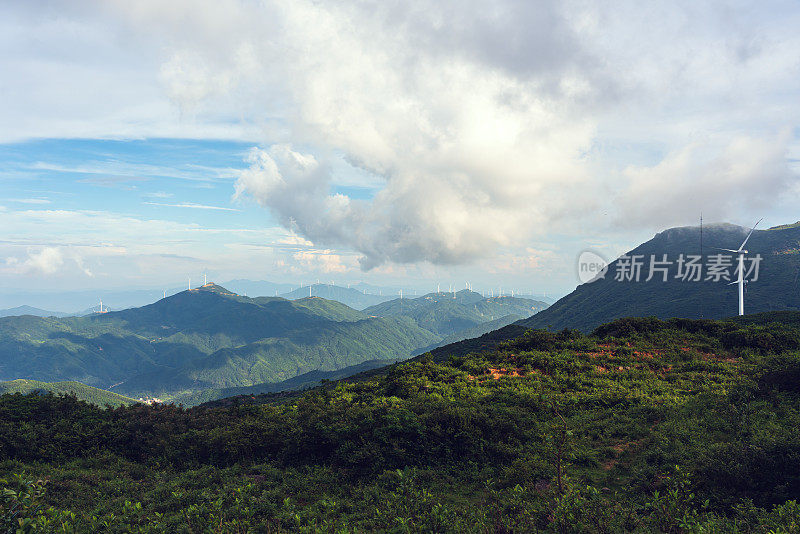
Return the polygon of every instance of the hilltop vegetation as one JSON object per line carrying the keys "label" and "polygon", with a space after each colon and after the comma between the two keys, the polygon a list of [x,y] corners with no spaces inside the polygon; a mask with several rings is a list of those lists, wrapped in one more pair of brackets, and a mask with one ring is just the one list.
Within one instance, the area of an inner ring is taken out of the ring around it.
{"label": "hilltop vegetation", "polygon": [[[542,312],[520,323],[525,327],[556,330],[573,328],[588,332],[600,324],[625,316],[656,316],[662,318],[678,317],[720,319],[736,314],[738,303],[736,287],[727,285],[729,280],[690,282],[678,278],[678,264],[669,265],[668,280],[664,282],[659,272],[648,283],[650,255],[655,255],[658,260],[666,253],[668,261],[676,262],[680,255],[700,255],[700,229],[696,227],[669,228],[631,251],[627,255],[642,255],[644,259],[640,281],[616,281],[619,261],[612,262],[605,278],[581,285],[572,292]],[[788,225],[768,230],[756,230],[746,245],[751,258],[760,253],[762,258],[758,280],[747,284],[746,314],[784,310],[800,310],[800,225]],[[721,252],[717,248],[738,248],[749,230],[731,225],[714,225],[705,227],[703,233],[703,248],[704,264],[708,263],[710,257]],[[736,278],[731,270],[731,279]],[[704,269],[703,278],[708,274]]]}
{"label": "hilltop vegetation", "polygon": [[[145,532],[256,531],[543,532],[796,532],[800,521],[800,436],[800,331],[790,324],[648,319],[623,319],[598,328],[588,337],[576,331],[529,331],[488,351],[445,357],[420,356],[363,380],[330,383],[306,393],[260,405],[231,404],[225,407],[133,406],[104,411],[68,397],[7,395],[0,398],[0,473],[10,489],[33,493],[30,506],[14,504],[33,522],[75,526],[78,531]],[[48,478],[42,496],[35,480]]]}
{"label": "hilltop vegetation", "polygon": [[66,394],[75,396],[75,398],[100,407],[109,406],[116,407],[133,404],[138,401],[128,397],[73,381],[55,382],[51,383],[24,379],[17,379],[12,381],[0,382],[0,394],[13,393],[37,393]]}

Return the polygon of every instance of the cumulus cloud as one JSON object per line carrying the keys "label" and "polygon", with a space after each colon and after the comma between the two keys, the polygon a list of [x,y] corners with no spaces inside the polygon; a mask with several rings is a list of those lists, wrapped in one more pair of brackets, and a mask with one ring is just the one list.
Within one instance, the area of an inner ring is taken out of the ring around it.
{"label": "cumulus cloud", "polygon": [[[172,36],[173,54],[163,63],[161,75],[170,97],[184,109],[225,96],[238,98],[250,118],[265,127],[265,143],[252,151],[236,186],[236,197],[252,196],[275,215],[283,225],[315,243],[359,251],[364,269],[390,262],[464,263],[503,247],[523,247],[557,229],[571,231],[598,223],[597,217],[615,197],[614,217],[652,226],[676,223],[695,206],[679,201],[695,183],[715,194],[723,216],[746,195],[748,207],[759,197],[724,185],[765,173],[760,183],[773,193],[791,180],[780,166],[781,149],[769,151],[763,136],[744,140],[730,132],[755,117],[735,104],[758,93],[759,74],[789,80],[775,68],[780,65],[796,73],[798,65],[786,52],[797,39],[779,23],[769,40],[744,23],[753,18],[745,9],[663,3],[586,4],[578,2],[403,2],[351,3],[298,1],[251,4],[226,0],[199,12],[188,3],[174,2],[166,14],[153,1],[121,6],[136,24]],[[372,200],[358,200],[332,193],[331,151],[342,152],[352,164],[376,176],[384,185]],[[677,104],[688,99],[710,104],[708,113],[725,132],[722,143],[700,149],[685,133],[701,115]],[[636,137],[655,142],[668,156],[636,165],[614,159],[615,145]],[[662,209],[663,217],[647,218],[647,201],[635,202],[642,197],[663,198],[683,210]],[[661,123],[654,133],[642,134],[642,125]],[[784,148],[792,139],[781,137]]]}
{"label": "cumulus cloud", "polygon": [[731,214],[769,211],[781,195],[789,194],[798,182],[797,175],[790,167],[786,155],[790,134],[787,130],[777,137],[764,139],[745,136],[734,137],[721,148],[701,142],[693,143],[669,154],[653,167],[632,166],[625,169],[621,195],[617,198],[620,208],[619,225],[666,225],[677,220],[694,220],[703,212],[707,220],[720,221]]}
{"label": "cumulus cloud", "polygon": [[[519,204],[514,212],[507,209],[517,201],[502,189],[511,184],[477,184],[471,189],[467,187],[470,177],[457,173],[440,173],[425,180],[414,175],[399,174],[388,181],[387,186],[371,201],[354,200],[343,195],[330,193],[331,176],[328,168],[310,155],[297,152],[287,145],[275,145],[270,150],[253,149],[247,159],[252,165],[242,173],[235,186],[237,199],[249,195],[276,214],[284,226],[303,235],[313,242],[330,243],[347,246],[362,253],[361,266],[370,269],[387,261],[404,262],[428,261],[441,264],[456,264],[478,257],[499,244],[512,242],[512,236],[519,232],[519,225],[535,220],[538,214],[533,207]],[[505,201],[498,204],[492,198],[506,196]],[[483,185],[489,185],[490,191],[477,189]]]}
{"label": "cumulus cloud", "polygon": [[346,264],[341,256],[330,250],[323,250],[321,251],[302,251],[294,253],[292,257],[299,265],[302,268],[300,272],[344,273],[351,270],[352,266]]}
{"label": "cumulus cloud", "polygon": [[72,263],[72,268],[76,268],[85,275],[90,277],[94,275],[84,263],[83,258],[74,250],[61,247],[43,247],[38,249],[29,249],[26,257],[21,259],[13,256],[6,258],[5,263],[6,271],[15,274],[30,274],[53,275],[64,270],[68,263]]}
{"label": "cumulus cloud", "polygon": [[[103,16],[141,48],[125,81],[151,80],[141,97],[124,94],[141,105],[112,120],[107,109],[100,124],[116,125],[115,135],[130,133],[132,112],[139,111],[139,135],[170,132],[161,102],[153,103],[153,84],[180,110],[183,133],[188,121],[198,127],[189,135],[209,137],[209,131],[235,130],[259,145],[246,156],[249,167],[237,177],[235,196],[252,198],[271,211],[284,227],[318,246],[358,251],[364,269],[392,263],[460,264],[505,249],[530,266],[526,247],[544,248],[557,232],[575,235],[621,228],[607,221],[625,221],[635,231],[694,221],[701,208],[725,219],[741,210],[760,210],[786,190],[797,191],[796,178],[785,166],[785,154],[798,140],[787,129],[800,123],[799,9],[779,2],[766,2],[757,8],[725,2],[617,2],[478,0],[342,2],[320,0],[266,1],[221,0],[199,4],[189,0],[124,2],[120,0],[74,8],[82,21]],[[340,156],[374,178],[380,189],[368,200],[337,194],[333,160]],[[102,30],[84,38],[102,40]]]}
{"label": "cumulus cloud", "polygon": [[6,258],[6,265],[11,271],[23,273],[36,272],[44,274],[52,274],[58,271],[64,263],[64,259],[60,249],[53,247],[46,247],[38,251],[29,252],[27,259],[21,260],[15,257]]}

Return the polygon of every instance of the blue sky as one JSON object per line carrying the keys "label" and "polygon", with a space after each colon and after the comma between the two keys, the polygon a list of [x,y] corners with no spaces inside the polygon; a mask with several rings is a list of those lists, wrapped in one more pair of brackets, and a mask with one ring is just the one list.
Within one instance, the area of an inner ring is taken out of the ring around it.
{"label": "blue sky", "polygon": [[747,225],[764,216],[766,226],[797,221],[800,194],[800,9],[795,2],[525,2],[502,0],[491,5],[476,1],[343,3],[322,1],[173,1],[106,2],[82,0],[66,4],[40,1],[0,4],[0,270],[0,289],[33,290],[164,286],[206,273],[219,280],[244,277],[296,283],[318,279],[434,288],[436,283],[566,293],[576,285],[575,259],[587,247],[612,259],[667,227],[696,224],[701,210],[707,220]]}

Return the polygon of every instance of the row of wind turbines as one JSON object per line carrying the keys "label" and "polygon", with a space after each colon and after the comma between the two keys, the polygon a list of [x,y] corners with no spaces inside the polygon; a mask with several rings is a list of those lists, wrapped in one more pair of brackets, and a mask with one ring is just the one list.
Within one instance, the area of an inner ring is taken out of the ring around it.
{"label": "row of wind turbines", "polygon": [[[727,285],[732,285],[736,284],[738,287],[738,315],[744,315],[744,287],[747,282],[744,278],[745,274],[744,265],[745,256],[748,254],[748,250],[744,248],[758,225],[764,218],[757,221],[741,244],[737,249],[730,249],[715,247],[719,250],[730,252],[737,255],[738,259],[737,275],[737,279]],[[99,313],[105,313],[109,310],[103,306],[102,300],[100,300]],[[472,291],[472,286],[469,282],[465,282],[465,289]],[[489,290],[485,296],[494,297],[494,290]],[[455,294],[451,283],[448,293],[452,293],[455,299]],[[188,277],[188,289],[191,290],[191,277]],[[309,296],[311,296],[313,284],[309,284]],[[502,288],[499,288],[498,296],[502,297],[503,293]],[[400,299],[403,299],[403,291],[402,288],[399,292]],[[440,284],[437,284],[437,294],[441,292]],[[204,285],[207,285],[207,275],[204,274]],[[514,297],[514,291],[511,289],[511,296]],[[702,231],[702,216],[701,218],[701,233]],[[163,296],[166,297],[166,289]],[[319,284],[319,279],[316,283]],[[330,284],[333,285],[333,280]]]}

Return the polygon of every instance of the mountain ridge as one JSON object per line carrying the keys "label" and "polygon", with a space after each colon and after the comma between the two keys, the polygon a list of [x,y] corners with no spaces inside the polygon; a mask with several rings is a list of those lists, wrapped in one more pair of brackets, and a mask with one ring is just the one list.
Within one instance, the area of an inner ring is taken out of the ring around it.
{"label": "mountain ridge", "polygon": [[[264,382],[275,382],[316,369],[332,371],[368,360],[411,357],[414,349],[435,342],[434,335],[407,320],[370,318],[342,304],[319,298],[297,301],[271,297],[250,298],[239,296],[221,286],[209,285],[205,288],[187,290],[142,307],[82,317],[42,318],[29,316],[0,318],[0,379],[22,377],[45,381],[76,380],[92,386],[109,387],[116,384],[115,391],[136,396],[146,396],[179,391],[194,383],[207,387],[244,386]],[[153,388],[143,384],[144,376],[155,380]],[[232,363],[229,369],[219,370],[220,361]],[[171,385],[164,380],[171,376],[178,382]],[[208,369],[197,368],[204,361]],[[309,360],[318,363],[309,368]]]}
{"label": "mountain ridge", "polygon": [[[670,266],[667,282],[663,282],[656,277],[649,282],[620,281],[614,280],[621,263],[618,257],[610,264],[605,278],[582,284],[544,311],[518,323],[526,327],[559,330],[565,328],[574,328],[587,332],[602,323],[626,316],[653,316],[663,318],[677,317],[714,319],[727,317],[736,313],[738,299],[735,287],[727,285],[729,280],[690,282],[676,279],[677,265]],[[800,292],[798,288],[798,275],[800,271],[800,227],[796,225],[785,225],[766,230],[755,230],[747,245],[751,257],[762,254],[758,281],[747,284],[745,299],[745,312],[750,313],[800,309]],[[668,254],[668,260],[676,261],[679,255],[700,255],[700,227],[686,226],[667,229],[631,250],[627,256],[642,255],[648,261],[651,255],[661,258],[661,254]],[[703,226],[703,258],[706,265],[712,256],[721,253],[718,249],[737,248],[751,229],[725,223]],[[642,280],[650,273],[644,272]]]}

